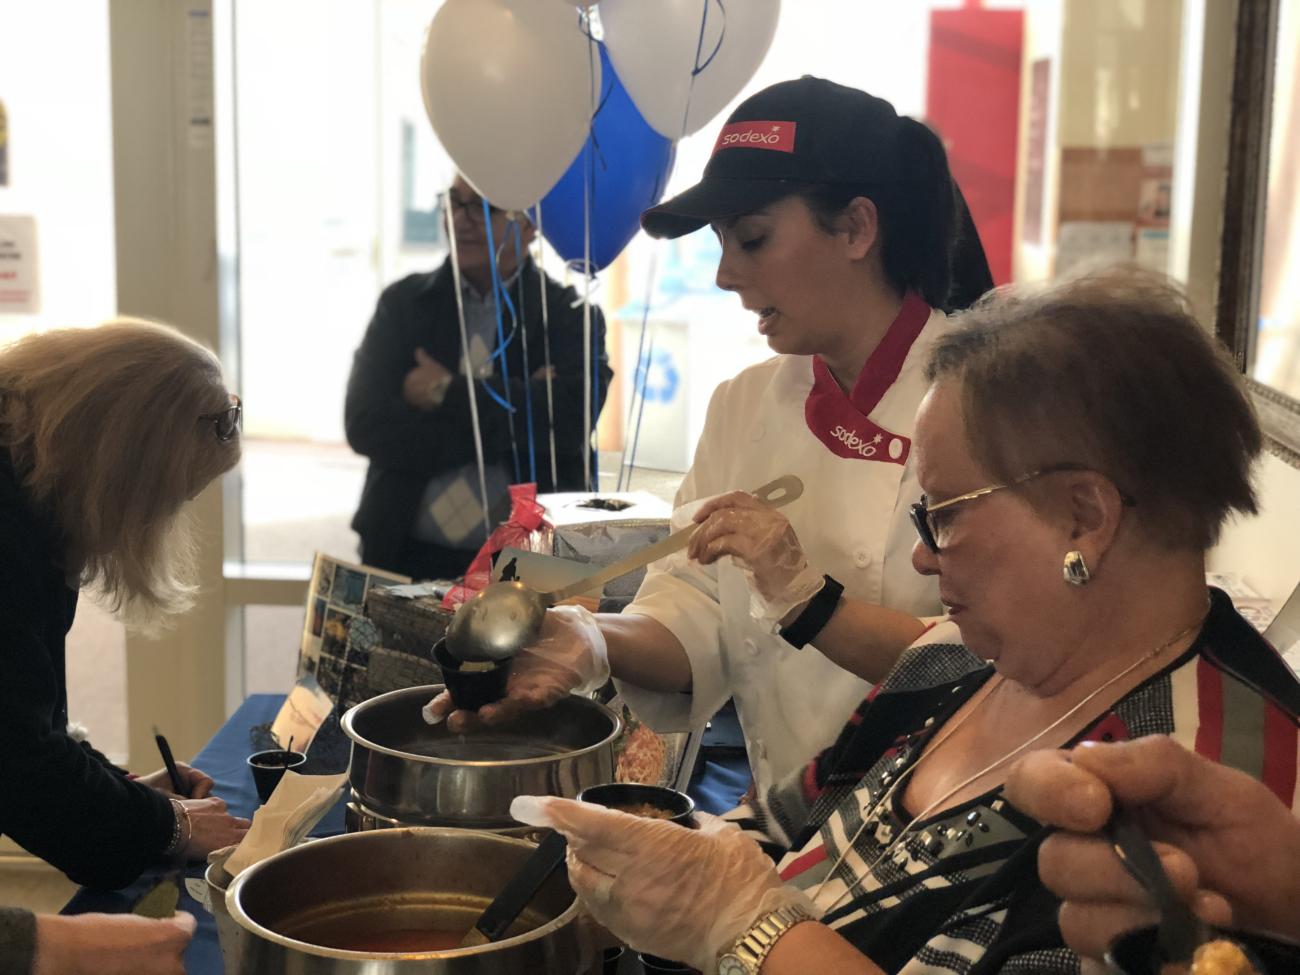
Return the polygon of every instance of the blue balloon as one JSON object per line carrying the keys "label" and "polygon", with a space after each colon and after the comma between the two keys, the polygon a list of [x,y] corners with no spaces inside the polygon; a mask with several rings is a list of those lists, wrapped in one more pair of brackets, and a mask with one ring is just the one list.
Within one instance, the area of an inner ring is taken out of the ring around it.
{"label": "blue balloon", "polygon": [[568,170],[541,201],[543,235],[566,263],[585,259],[583,190],[590,184],[591,271],[599,271],[613,261],[638,231],[640,214],[661,200],[675,159],[675,143],[653,129],[643,118],[617,76],[604,44],[599,44],[603,90],[587,141]]}

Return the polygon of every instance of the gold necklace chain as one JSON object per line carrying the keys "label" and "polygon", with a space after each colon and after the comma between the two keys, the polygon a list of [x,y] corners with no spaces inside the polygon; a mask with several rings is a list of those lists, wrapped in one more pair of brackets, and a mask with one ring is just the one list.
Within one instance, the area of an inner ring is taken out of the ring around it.
{"label": "gold necklace chain", "polygon": [[[1100,694],[1203,626],[1209,612],[1209,598],[1207,593],[1207,611],[1199,619],[1107,680],[1049,725],[992,763],[967,778],[932,802],[903,826],[895,838],[868,867],[866,873],[871,874],[908,839],[916,824],[970,785],[1006,764],[1076,715]],[[846,844],[843,851],[819,884],[813,896],[814,902],[851,852],[863,832],[886,802],[890,801],[899,787],[920,764],[935,753],[963,724],[993,696],[994,688],[936,741],[933,746],[900,774],[863,817],[862,823]],[[830,913],[852,890],[852,884],[845,884],[845,889],[822,913]]]}

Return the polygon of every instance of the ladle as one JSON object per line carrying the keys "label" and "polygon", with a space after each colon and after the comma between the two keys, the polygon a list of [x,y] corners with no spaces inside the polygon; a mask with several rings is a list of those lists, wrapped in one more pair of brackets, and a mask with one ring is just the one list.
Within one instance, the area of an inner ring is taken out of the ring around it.
{"label": "ladle", "polygon": [[[609,582],[686,547],[698,525],[692,524],[661,540],[558,590],[539,592],[518,581],[491,583],[462,604],[449,624],[446,635],[446,648],[452,655],[465,662],[497,661],[507,659],[536,639],[547,609],[566,599],[602,588]],[[803,482],[795,475],[785,475],[755,490],[753,495],[770,508],[778,508],[796,500],[803,492]]]}

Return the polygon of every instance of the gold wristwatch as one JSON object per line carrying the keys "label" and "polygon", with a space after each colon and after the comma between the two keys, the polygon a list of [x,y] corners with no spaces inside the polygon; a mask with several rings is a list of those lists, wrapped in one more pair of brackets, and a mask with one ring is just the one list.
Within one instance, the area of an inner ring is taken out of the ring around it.
{"label": "gold wristwatch", "polygon": [[763,962],[779,938],[795,925],[815,918],[801,906],[793,905],[771,911],[763,915],[726,951],[718,957],[718,975],[758,975]]}

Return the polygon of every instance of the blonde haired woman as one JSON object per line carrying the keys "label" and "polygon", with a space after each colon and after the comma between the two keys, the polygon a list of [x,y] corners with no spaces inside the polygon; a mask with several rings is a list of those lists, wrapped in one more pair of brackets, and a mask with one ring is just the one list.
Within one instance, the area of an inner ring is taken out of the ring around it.
{"label": "blonde haired woman", "polygon": [[56,330],[24,338],[0,350],[0,668],[0,831],[81,883],[110,888],[128,884],[164,853],[198,859],[241,838],[249,822],[227,814],[224,801],[210,795],[213,780],[197,770],[181,765],[187,796],[172,795],[163,770],[136,780],[68,733],[64,652],[80,589],[86,586],[129,622],[155,623],[190,606],[195,598],[192,549],[182,506],[239,460],[240,402],[226,389],[214,354],[167,326],[125,319],[95,328]]}

